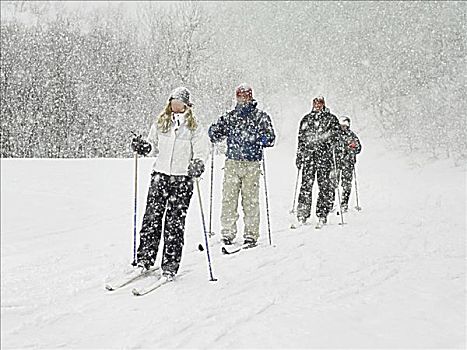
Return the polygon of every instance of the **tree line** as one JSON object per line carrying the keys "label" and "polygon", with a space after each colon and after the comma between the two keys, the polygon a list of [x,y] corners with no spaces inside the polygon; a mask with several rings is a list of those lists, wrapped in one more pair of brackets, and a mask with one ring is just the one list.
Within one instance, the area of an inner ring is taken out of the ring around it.
{"label": "tree line", "polygon": [[1,17],[1,157],[126,157],[131,155],[128,146],[130,132],[144,133],[165,102],[170,89],[185,84],[193,93],[197,116],[206,124],[231,106],[234,86],[243,81],[250,82],[278,126],[279,142],[282,130],[297,130],[288,124],[292,114],[297,113],[296,103],[311,105],[312,96],[324,94],[337,114],[349,114],[355,125],[371,131],[402,152],[427,154],[434,158],[452,157],[458,164],[467,157],[465,61],[465,22],[467,5],[463,2],[275,2],[179,3],[163,5],[151,2],[137,3],[133,16],[128,16],[128,7],[115,3],[86,12],[68,11],[61,2],[3,1],[1,7],[11,17]]}
{"label": "tree line", "polygon": [[[180,4],[175,9],[157,10],[148,2],[145,9],[138,15],[138,21],[131,21],[124,17],[122,9],[114,6],[92,13],[58,14],[52,18],[48,17],[49,9],[34,12],[35,23],[23,23],[15,19],[2,22],[1,39],[1,129],[2,157],[123,157],[131,155],[128,144],[132,132],[146,133],[152,120],[163,108],[170,90],[179,85],[183,85],[194,91],[209,91],[210,96],[196,95],[195,106],[204,105],[200,116],[219,112],[224,106],[220,102],[203,103],[203,97],[215,101],[226,101],[225,95],[231,94],[229,85],[236,84],[235,72],[224,68],[221,76],[206,74],[212,67],[207,49],[212,37],[205,28],[208,21],[198,6]],[[28,9],[28,2],[18,2]],[[173,17],[173,11],[177,11],[177,17]]]}

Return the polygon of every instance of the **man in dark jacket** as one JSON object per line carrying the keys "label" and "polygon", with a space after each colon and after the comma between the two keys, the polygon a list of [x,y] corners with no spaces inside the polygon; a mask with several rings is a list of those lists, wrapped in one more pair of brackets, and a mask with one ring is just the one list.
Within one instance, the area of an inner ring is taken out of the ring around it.
{"label": "man in dark jacket", "polygon": [[353,175],[356,161],[356,155],[360,153],[362,148],[360,141],[356,134],[350,129],[350,118],[346,116],[343,116],[340,121],[340,129],[338,143],[336,150],[336,156],[338,172],[338,178],[340,177],[343,192],[341,200],[341,208],[343,212],[347,212],[349,199],[351,192]]}
{"label": "man in dark jacket", "polygon": [[268,114],[257,108],[257,103],[253,98],[251,86],[243,84],[236,89],[237,104],[235,108],[219,118],[209,129],[209,136],[213,144],[227,138],[227,145],[226,160],[224,169],[223,194],[221,219],[222,231],[222,240],[224,244],[231,244],[236,237],[238,215],[237,211],[239,194],[241,193],[245,227],[244,236],[244,244],[255,246],[259,236],[260,213],[259,202],[259,179],[261,171],[261,161],[263,157],[263,147],[273,147],[275,139],[275,135],[271,120]]}
{"label": "man in dark jacket", "polygon": [[312,200],[312,189],[315,177],[316,175],[319,189],[317,202],[316,213],[318,220],[317,228],[321,228],[327,221],[327,217],[332,207],[335,187],[331,179],[331,172],[334,168],[334,160],[333,150],[337,143],[337,137],[339,130],[339,121],[330,111],[325,105],[324,96],[314,98],[312,111],[303,117],[300,123],[296,161],[296,165],[298,169],[302,169],[302,181],[298,201],[297,214],[298,224],[304,224],[311,214]]}

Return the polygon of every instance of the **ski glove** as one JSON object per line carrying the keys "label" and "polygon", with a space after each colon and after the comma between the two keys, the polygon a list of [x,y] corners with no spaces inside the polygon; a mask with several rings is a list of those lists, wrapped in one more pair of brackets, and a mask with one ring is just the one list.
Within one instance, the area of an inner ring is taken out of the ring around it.
{"label": "ski glove", "polygon": [[348,146],[351,150],[355,151],[357,147],[357,143],[355,141],[351,141]]}
{"label": "ski glove", "polygon": [[144,140],[143,140],[141,135],[138,136],[133,138],[131,145],[132,150],[138,154],[139,155],[145,156],[151,152],[152,148],[152,147],[150,143]]}
{"label": "ski glove", "polygon": [[188,167],[188,176],[193,177],[197,177],[197,178],[201,176],[205,169],[205,167],[204,162],[200,159],[196,158],[191,161]]}
{"label": "ski glove", "polygon": [[259,140],[259,142],[263,147],[267,145],[268,144],[268,140],[266,135],[262,135]]}

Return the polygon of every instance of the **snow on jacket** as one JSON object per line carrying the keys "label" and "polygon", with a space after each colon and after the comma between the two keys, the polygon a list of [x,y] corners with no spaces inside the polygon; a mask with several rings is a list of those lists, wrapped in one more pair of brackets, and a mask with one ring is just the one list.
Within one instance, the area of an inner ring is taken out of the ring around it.
{"label": "snow on jacket", "polygon": [[272,123],[269,115],[263,111],[257,108],[257,103],[254,99],[253,101],[243,106],[238,104],[235,109],[221,116],[216,123],[212,124],[209,130],[209,136],[212,142],[219,142],[227,137],[227,151],[226,155],[228,159],[236,160],[257,161],[262,160],[264,147],[273,147],[275,140],[275,135]]}
{"label": "snow on jacket", "polygon": [[360,153],[362,148],[361,144],[359,139],[355,133],[349,129],[343,130],[341,129],[339,133],[338,145],[336,148],[336,156],[339,161],[347,162],[355,165],[356,159],[356,155]]}
{"label": "snow on jacket", "polygon": [[333,148],[337,145],[340,126],[339,122],[336,116],[332,114],[328,108],[321,111],[312,111],[303,117],[300,123],[298,138],[298,143],[297,158],[306,163],[315,162],[320,162],[332,160],[333,155],[332,152]]}
{"label": "snow on jacket", "polygon": [[152,147],[152,152],[148,155],[156,157],[153,167],[155,171],[169,175],[183,175],[188,176],[187,171],[189,164],[192,159],[199,158],[204,162],[207,158],[209,151],[208,140],[199,124],[195,130],[190,130],[186,124],[186,120],[184,116],[180,125],[174,121],[169,131],[164,133],[159,128],[157,124],[157,120],[152,124],[147,141],[151,143]]}

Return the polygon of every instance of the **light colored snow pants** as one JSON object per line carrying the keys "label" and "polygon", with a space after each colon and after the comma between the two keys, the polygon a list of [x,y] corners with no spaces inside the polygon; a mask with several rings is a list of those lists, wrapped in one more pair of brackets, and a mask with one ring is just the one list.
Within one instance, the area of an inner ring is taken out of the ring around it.
{"label": "light colored snow pants", "polygon": [[252,239],[256,241],[259,237],[260,212],[259,203],[259,179],[261,172],[261,161],[240,161],[227,159],[225,163],[224,172],[221,220],[222,229],[221,233],[224,238],[231,240],[235,239],[237,232],[237,221],[239,217],[237,210],[239,194],[241,193],[243,211],[244,215],[244,238]]}

